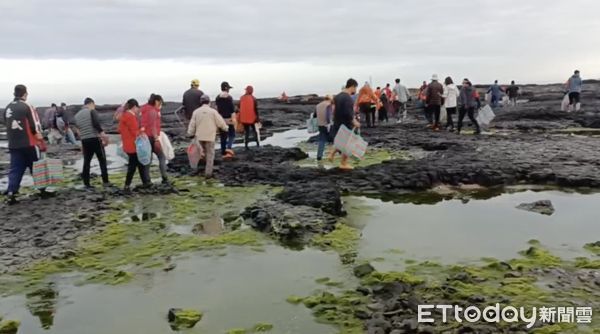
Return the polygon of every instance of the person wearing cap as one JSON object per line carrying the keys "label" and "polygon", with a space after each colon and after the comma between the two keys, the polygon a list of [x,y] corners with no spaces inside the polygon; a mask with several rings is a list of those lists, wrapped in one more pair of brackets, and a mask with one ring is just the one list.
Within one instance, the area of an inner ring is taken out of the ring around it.
{"label": "person wearing cap", "polygon": [[442,99],[444,89],[441,83],[438,82],[438,78],[437,74],[432,75],[432,80],[428,87],[425,95],[426,97],[427,112],[429,115],[428,119],[432,120],[432,128],[435,132],[440,130],[440,115],[441,111]]}
{"label": "person wearing cap", "polygon": [[261,146],[260,145],[258,134],[256,128],[256,124],[260,122],[258,111],[258,107],[256,98],[252,95],[254,90],[252,86],[247,86],[245,90],[247,92],[240,99],[239,115],[240,121],[244,125],[245,139],[245,148],[248,149],[250,132],[251,130],[254,135],[257,147]]}
{"label": "person wearing cap", "polygon": [[17,203],[16,196],[18,194],[23,176],[27,168],[32,172],[33,163],[39,159],[36,145],[42,140],[41,127],[37,127],[38,117],[32,106],[26,102],[28,95],[26,86],[22,85],[17,85],[14,89],[14,100],[7,106],[2,114],[2,118],[6,127],[8,143],[8,147],[10,155],[10,167],[8,179],[8,188],[6,194],[6,203],[10,205]]}
{"label": "person wearing cap", "polygon": [[[203,95],[201,98],[201,106],[195,110],[190,121],[188,129],[188,135],[193,136],[200,145],[205,155],[205,178],[213,178],[213,171],[215,147],[215,142],[217,130],[228,131],[229,127],[218,111],[209,106],[210,100],[209,95]],[[197,172],[197,166],[195,171],[193,172]]]}
{"label": "person wearing cap", "polygon": [[136,144],[135,142],[139,134],[145,130],[144,127],[140,129],[138,119],[139,105],[136,99],[129,99],[125,104],[125,110],[119,121],[118,130],[121,136],[123,150],[128,156],[128,167],[125,181],[124,192],[130,192],[130,188],[136,169],[137,169],[144,187],[150,187],[151,185],[149,170],[148,166],[144,166],[139,160],[137,156]]}
{"label": "person wearing cap", "polygon": [[221,154],[224,159],[231,159],[234,155],[232,148],[235,138],[236,130],[233,121],[235,118],[235,107],[233,99],[229,92],[233,87],[230,86],[228,82],[221,82],[221,92],[215,100],[217,110],[228,125],[228,131],[220,131]]}
{"label": "person wearing cap", "polygon": [[161,110],[164,102],[162,96],[155,94],[151,94],[147,104],[143,105],[140,109],[141,119],[141,127],[144,128],[151,145],[153,153],[158,157],[159,163],[159,167],[163,184],[169,184],[168,178],[166,157],[160,145],[159,139],[161,130]]}
{"label": "person wearing cap", "polygon": [[199,88],[200,84],[198,79],[193,79],[191,82],[191,87],[184,93],[183,98],[182,105],[185,117],[189,121],[191,118],[194,111],[201,106],[200,99],[204,94]]}
{"label": "person wearing cap", "polygon": [[93,190],[94,188],[90,183],[90,167],[92,159],[95,155],[99,162],[103,184],[105,188],[110,186],[107,168],[107,162],[104,145],[108,138],[101,126],[97,112],[95,109],[96,105],[93,99],[88,97],[84,101],[84,105],[80,111],[74,116],[75,124],[81,140],[83,154],[84,158],[82,174],[83,182],[86,190]]}

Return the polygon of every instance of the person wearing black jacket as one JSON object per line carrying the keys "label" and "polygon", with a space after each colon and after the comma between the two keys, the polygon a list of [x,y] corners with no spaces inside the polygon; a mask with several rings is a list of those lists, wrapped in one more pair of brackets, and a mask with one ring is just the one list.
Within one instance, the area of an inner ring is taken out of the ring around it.
{"label": "person wearing black jacket", "polygon": [[13,204],[17,203],[16,198],[24,173],[28,168],[32,171],[34,162],[38,160],[38,152],[36,146],[42,140],[41,130],[37,124],[37,117],[32,107],[26,102],[28,95],[26,86],[22,85],[17,85],[14,89],[14,100],[6,108],[2,116],[6,126],[7,132],[8,146],[10,154],[10,162],[9,181],[6,200],[7,204]]}
{"label": "person wearing black jacket", "polygon": [[232,158],[234,154],[232,148],[236,136],[235,127],[233,124],[233,120],[235,117],[235,107],[232,96],[228,93],[232,88],[227,81],[221,84],[221,89],[222,93],[215,99],[217,110],[226,122],[228,126],[228,131],[220,131],[221,155],[222,153],[223,158],[228,159]]}
{"label": "person wearing black jacket", "polygon": [[183,111],[185,116],[188,121],[192,118],[193,112],[201,106],[201,98],[204,94],[202,90],[199,89],[200,83],[198,79],[194,79],[191,81],[190,88],[183,95],[182,103]]}

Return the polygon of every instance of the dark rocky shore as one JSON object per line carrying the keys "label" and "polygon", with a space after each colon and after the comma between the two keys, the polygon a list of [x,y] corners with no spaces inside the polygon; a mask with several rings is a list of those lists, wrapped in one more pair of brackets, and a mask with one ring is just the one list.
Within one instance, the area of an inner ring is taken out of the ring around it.
{"label": "dark rocky shore", "polygon": [[[440,185],[498,187],[522,184],[565,187],[592,190],[600,190],[600,130],[600,94],[600,82],[589,81],[582,96],[583,110],[569,114],[559,110],[563,94],[560,85],[524,86],[522,98],[529,100],[515,107],[499,108],[489,133],[478,135],[426,131],[422,111],[410,104],[409,121],[399,124],[391,123],[360,131],[371,149],[393,152],[420,152],[409,159],[393,159],[348,171],[315,167],[300,167],[297,162],[308,157],[300,148],[284,148],[268,146],[249,150],[237,149],[233,161],[215,161],[217,180],[227,186],[265,185],[281,187],[282,191],[268,201],[261,201],[248,207],[240,214],[255,229],[269,234],[286,243],[308,243],[313,236],[327,234],[335,230],[337,219],[346,215],[341,198],[345,194],[361,194],[392,199],[410,193],[429,190]],[[111,204],[125,196],[117,190],[91,194],[68,187],[46,199],[36,195],[25,197],[20,204],[10,207],[0,204],[3,219],[0,228],[0,274],[14,271],[36,260],[52,258],[65,258],[72,255],[76,238],[103,229],[99,217],[111,211]],[[435,333],[434,328],[413,323],[415,306],[427,298],[427,288],[408,279],[387,280],[378,276],[379,281],[363,282],[357,294],[370,300],[370,309],[343,309],[355,313],[369,333]],[[289,103],[281,103],[274,99],[260,100],[259,106],[266,134],[302,127],[319,99],[315,96],[293,98]],[[567,273],[555,272],[547,262],[538,273],[559,285],[574,284],[569,279],[586,278],[585,288],[597,295],[600,282],[597,271],[580,269]],[[433,295],[436,302],[459,302],[455,282],[470,284],[478,279],[477,274],[448,272],[444,293]],[[180,141],[183,128],[173,113],[179,105],[168,102],[163,113],[163,122],[166,132]],[[184,150],[180,147],[174,160],[169,163],[169,171],[175,175],[187,176],[190,171]],[[458,333],[474,333],[521,332],[515,328],[500,329],[493,326],[465,326]],[[112,115],[117,106],[98,107],[104,125],[111,133],[116,130]],[[158,188],[135,192],[133,196],[151,196],[186,190],[177,187],[170,189]],[[514,263],[492,273],[485,271],[487,281],[519,271]],[[513,275],[528,276],[540,268],[533,265]],[[478,305],[487,302],[502,302],[501,298],[490,300],[483,297],[472,302]],[[311,306],[330,305],[332,300],[324,303],[322,296]],[[51,151],[51,156],[63,157],[64,150]],[[6,175],[7,164],[0,164],[0,175]],[[0,160],[6,160],[6,152],[2,152]],[[537,253],[525,255],[538,258]],[[68,110],[77,110],[77,105]]]}

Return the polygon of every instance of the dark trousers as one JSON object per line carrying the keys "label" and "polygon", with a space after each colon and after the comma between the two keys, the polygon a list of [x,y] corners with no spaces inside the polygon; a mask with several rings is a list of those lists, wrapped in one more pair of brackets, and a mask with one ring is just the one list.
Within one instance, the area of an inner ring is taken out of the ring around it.
{"label": "dark trousers", "polygon": [[388,122],[388,111],[386,106],[385,106],[379,109],[379,118],[378,116],[379,122],[384,122],[382,121]]}
{"label": "dark trousers", "polygon": [[220,131],[221,155],[225,155],[227,149],[231,149],[235,140],[235,128],[232,124],[228,126],[228,131]]}
{"label": "dark trousers", "polygon": [[580,93],[578,92],[571,92],[570,94],[569,92],[569,97],[570,105],[575,105],[578,103],[580,103]]}
{"label": "dark trousers", "polygon": [[261,146],[260,145],[257,131],[256,130],[255,124],[244,124],[245,140],[245,147],[248,148],[250,133],[251,130],[252,132],[256,142],[257,147]]}
{"label": "dark trousers", "polygon": [[328,130],[326,126],[320,126],[318,127],[319,133],[319,139],[317,155],[317,160],[321,160],[323,156],[324,152],[325,145],[330,141],[329,136]]}
{"label": "dark trousers", "polygon": [[441,105],[430,105],[426,108],[430,111],[428,111],[429,114],[428,121],[435,126],[439,126],[440,120]]}
{"label": "dark trousers", "polygon": [[466,108],[464,107],[460,108],[460,109],[458,121],[458,129],[457,127],[458,132],[460,132],[462,128],[465,115],[468,115],[469,118],[474,125],[476,129],[476,132],[480,132],[480,128],[478,123],[474,116],[474,110],[476,110],[472,107]]}
{"label": "dark trousers", "polygon": [[103,183],[105,184],[109,183],[107,168],[107,162],[104,147],[100,138],[91,138],[81,140],[84,159],[82,177],[85,186],[90,186],[90,168],[92,157],[96,156],[99,162],[102,178]]}
{"label": "dark trousers", "polygon": [[35,147],[26,147],[28,148],[14,149],[10,149],[10,161],[9,182],[7,192],[10,196],[18,193],[23,176],[26,170],[29,169],[32,173],[33,162],[38,160],[37,152]]}
{"label": "dark trousers", "polygon": [[453,108],[446,108],[447,118],[447,122],[446,127],[449,128],[454,128],[454,125],[453,116],[456,112],[457,108],[455,107]]}
{"label": "dark trousers", "polygon": [[365,115],[365,118],[367,127],[371,127],[374,125],[375,119],[375,107],[374,107],[369,103],[361,103],[359,106],[359,111]]}
{"label": "dark trousers", "polygon": [[491,100],[492,107],[496,108],[497,106],[498,108],[498,103],[500,99],[500,97],[495,95],[492,95]]}
{"label": "dark trousers", "polygon": [[148,185],[151,183],[150,179],[149,170],[149,166],[145,166],[139,162],[136,152],[132,154],[128,153],[127,154],[129,158],[127,171],[125,183],[125,186],[128,187],[131,185],[133,177],[137,169],[140,175],[141,180],[144,185]]}
{"label": "dark trousers", "polygon": [[[148,137],[149,139],[150,144],[152,148],[152,152],[156,155],[159,161],[159,169],[163,180],[168,180],[167,166],[167,162],[166,157],[163,151],[163,148],[157,149],[156,145],[155,144],[158,139],[157,139],[153,137]],[[150,166],[148,166],[148,171],[150,168]],[[152,155],[151,157],[151,162],[152,160]]]}

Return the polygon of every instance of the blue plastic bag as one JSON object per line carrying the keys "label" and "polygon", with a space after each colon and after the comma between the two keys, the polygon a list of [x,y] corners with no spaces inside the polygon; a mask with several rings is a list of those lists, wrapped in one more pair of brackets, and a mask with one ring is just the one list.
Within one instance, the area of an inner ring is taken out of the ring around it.
{"label": "blue plastic bag", "polygon": [[151,163],[152,153],[152,148],[149,141],[148,137],[144,134],[138,136],[135,143],[136,145],[136,149],[137,157],[140,163],[145,166],[149,165]]}

